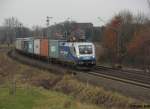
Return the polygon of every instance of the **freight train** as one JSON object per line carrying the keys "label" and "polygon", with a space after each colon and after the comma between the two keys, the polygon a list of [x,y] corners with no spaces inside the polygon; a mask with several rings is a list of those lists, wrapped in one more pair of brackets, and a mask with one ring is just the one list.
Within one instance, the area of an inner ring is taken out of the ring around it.
{"label": "freight train", "polygon": [[73,66],[86,67],[91,68],[95,66],[96,65],[95,48],[94,44],[90,42],[69,42],[65,40],[51,40],[47,38],[36,38],[36,39],[32,37],[27,37],[29,38],[17,38],[16,40],[15,47],[16,45],[16,50],[25,54],[32,55],[32,56],[36,56],[47,59],[47,60],[51,62],[55,62],[69,65]]}

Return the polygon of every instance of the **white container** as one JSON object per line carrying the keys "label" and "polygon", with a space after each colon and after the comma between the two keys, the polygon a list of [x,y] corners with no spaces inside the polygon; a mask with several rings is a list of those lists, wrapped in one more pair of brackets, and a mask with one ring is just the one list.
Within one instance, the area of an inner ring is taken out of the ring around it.
{"label": "white container", "polygon": [[34,54],[40,55],[40,39],[35,39],[34,42]]}
{"label": "white container", "polygon": [[22,43],[21,39],[16,39],[15,45],[17,50],[21,50],[22,49],[21,45],[22,47],[21,41]]}

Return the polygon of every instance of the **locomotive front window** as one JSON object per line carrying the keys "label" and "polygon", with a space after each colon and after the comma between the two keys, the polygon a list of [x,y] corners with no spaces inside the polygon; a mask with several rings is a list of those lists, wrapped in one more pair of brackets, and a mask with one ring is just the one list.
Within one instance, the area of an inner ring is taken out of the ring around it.
{"label": "locomotive front window", "polygon": [[92,54],[92,45],[79,45],[79,53],[82,54]]}

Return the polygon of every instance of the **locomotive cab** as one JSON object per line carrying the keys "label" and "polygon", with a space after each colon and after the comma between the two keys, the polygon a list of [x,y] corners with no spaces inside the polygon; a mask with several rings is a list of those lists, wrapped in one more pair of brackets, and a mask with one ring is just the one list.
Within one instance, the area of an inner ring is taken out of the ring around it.
{"label": "locomotive cab", "polygon": [[79,43],[75,43],[74,46],[75,47],[74,50],[75,53],[77,58],[77,63],[76,61],[77,65],[82,66],[90,66],[88,67],[92,66],[91,67],[96,65],[95,51],[95,47],[93,43],[85,42],[81,42],[83,43],[77,42]]}

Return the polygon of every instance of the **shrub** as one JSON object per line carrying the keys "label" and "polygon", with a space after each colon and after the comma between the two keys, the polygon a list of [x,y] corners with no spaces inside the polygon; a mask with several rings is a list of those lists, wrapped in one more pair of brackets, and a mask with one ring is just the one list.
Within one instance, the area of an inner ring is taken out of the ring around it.
{"label": "shrub", "polygon": [[60,91],[66,94],[70,94],[74,96],[74,97],[82,102],[83,101],[85,102],[94,104],[107,107],[110,108],[110,107],[115,108],[121,109],[120,108],[124,109],[129,108],[130,104],[134,103],[133,102],[133,100],[131,100],[128,98],[120,95],[116,93],[112,93],[108,91],[106,91],[102,88],[91,86],[93,85],[88,85],[88,86],[83,83],[79,82],[70,76],[66,75],[68,76],[64,76],[64,78],[60,81],[58,82],[54,88],[55,90]]}
{"label": "shrub", "polygon": [[56,84],[55,89],[54,87],[55,90],[64,92],[64,93],[73,95],[73,96],[77,94],[81,91],[82,91],[83,87],[84,88],[83,84],[80,83],[75,80],[70,76],[66,75],[68,76],[64,76],[64,78]]}
{"label": "shrub", "polygon": [[42,71],[43,72],[35,73],[35,75],[32,75],[31,81],[32,79],[31,84],[38,86],[40,86],[46,89],[51,89],[56,85],[58,81],[60,81],[62,77],[61,76],[57,76],[52,74],[47,74],[46,72]]}

